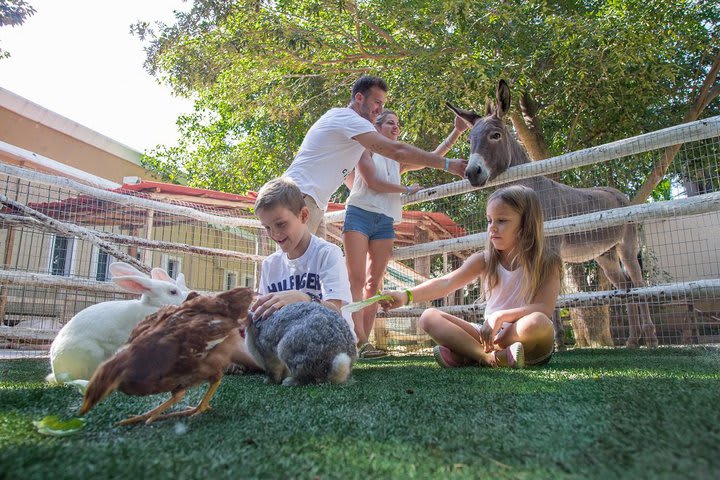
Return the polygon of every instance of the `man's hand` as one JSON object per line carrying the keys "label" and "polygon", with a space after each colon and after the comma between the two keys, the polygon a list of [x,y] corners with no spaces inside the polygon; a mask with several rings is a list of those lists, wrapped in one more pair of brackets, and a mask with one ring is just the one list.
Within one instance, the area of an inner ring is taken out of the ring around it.
{"label": "man's hand", "polygon": [[468,161],[463,159],[449,159],[449,167],[448,171],[461,178],[465,178],[465,171],[468,165]]}

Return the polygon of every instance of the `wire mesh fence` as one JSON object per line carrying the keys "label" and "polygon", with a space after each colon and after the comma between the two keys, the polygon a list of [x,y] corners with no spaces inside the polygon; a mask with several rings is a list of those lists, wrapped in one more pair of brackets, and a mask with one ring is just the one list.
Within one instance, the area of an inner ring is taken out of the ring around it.
{"label": "wire mesh fence", "polygon": [[[464,180],[429,188],[407,198],[402,224],[397,225],[396,247],[385,277],[386,288],[403,289],[456,268],[471,254],[484,248],[486,240],[485,203],[492,190],[507,183],[526,182],[545,176],[567,185],[588,188],[600,185],[614,188],[631,198],[662,163],[666,165],[649,201],[633,205],[628,201],[609,209],[593,208],[581,203],[582,195],[563,197],[564,209],[546,217],[545,234],[563,245],[597,246],[581,253],[566,250],[564,287],[557,309],[562,344],[579,346],[624,345],[631,334],[633,312],[646,308],[660,344],[716,343],[720,338],[720,213],[720,116],[541,161],[513,166],[477,189]],[[174,278],[182,271],[191,290],[215,292],[238,286],[257,286],[261,259],[276,249],[252,215],[253,194],[242,196],[149,182],[108,190],[6,164],[0,164],[0,254],[3,260],[0,275],[0,347],[25,355],[46,350],[60,327],[86,306],[106,300],[134,298],[111,282],[108,267],[113,260],[123,260],[149,272],[149,267],[162,267]],[[484,302],[479,284],[473,284],[440,300],[378,315],[373,338],[377,346],[396,351],[418,351],[430,346],[430,339],[417,325],[418,315],[429,306],[439,307],[470,321],[482,321]],[[642,285],[630,283],[627,265],[621,271],[628,281],[616,286],[600,266],[622,249],[623,242],[638,242],[635,257],[642,270]],[[341,245],[342,205],[332,205],[328,215],[328,239]],[[557,191],[540,189],[545,183],[534,182],[541,200],[552,197]]]}

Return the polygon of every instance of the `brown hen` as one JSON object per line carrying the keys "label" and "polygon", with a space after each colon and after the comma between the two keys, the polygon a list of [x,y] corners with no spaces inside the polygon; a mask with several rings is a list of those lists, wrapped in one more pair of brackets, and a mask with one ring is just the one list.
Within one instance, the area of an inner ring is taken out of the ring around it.
{"label": "brown hen", "polygon": [[[142,396],[171,391],[172,398],[144,414],[130,417],[119,423],[125,425],[144,421],[148,424],[158,419],[199,414],[210,408],[209,403],[220,383],[224,369],[230,362],[231,354],[240,338],[239,327],[246,316],[253,297],[253,291],[248,288],[237,288],[212,296],[191,292],[181,306],[168,306],[149,316],[134,328],[127,343],[111,358],[101,364],[91,378],[79,414],[84,414],[117,389],[125,394]],[[205,381],[211,385],[197,407],[162,415],[164,411],[183,399],[187,389]]]}

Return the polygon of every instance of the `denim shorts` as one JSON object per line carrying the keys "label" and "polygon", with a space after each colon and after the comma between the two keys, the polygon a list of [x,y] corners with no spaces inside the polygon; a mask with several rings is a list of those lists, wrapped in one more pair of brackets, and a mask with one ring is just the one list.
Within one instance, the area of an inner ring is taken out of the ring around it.
{"label": "denim shorts", "polygon": [[346,208],[345,223],[344,221],[343,232],[353,231],[365,234],[369,240],[395,239],[395,233],[392,218],[386,215],[372,212],[351,205]]}

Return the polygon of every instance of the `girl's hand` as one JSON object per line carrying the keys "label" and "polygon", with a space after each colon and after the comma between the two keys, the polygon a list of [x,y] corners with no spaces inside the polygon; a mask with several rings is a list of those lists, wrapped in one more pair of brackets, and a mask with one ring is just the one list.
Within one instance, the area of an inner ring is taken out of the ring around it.
{"label": "girl's hand", "polygon": [[485,349],[485,353],[492,352],[494,350],[493,339],[494,337],[493,332],[493,328],[490,326],[488,321],[486,320],[481,327],[480,332],[481,342]]}
{"label": "girl's hand", "polygon": [[256,319],[265,319],[281,308],[292,303],[307,302],[310,297],[305,293],[298,290],[289,290],[287,291],[277,292],[264,295],[258,298],[251,308],[251,312]]}
{"label": "girl's hand", "polygon": [[407,293],[403,291],[386,291],[388,290],[382,292],[382,295],[387,295],[392,297],[392,300],[381,300],[379,303],[380,307],[385,311],[401,307],[406,305],[407,299]]}
{"label": "girl's hand", "polygon": [[502,324],[499,317],[500,311],[493,313],[485,319],[480,331],[481,339],[486,353],[492,352],[495,348],[495,337]]}

